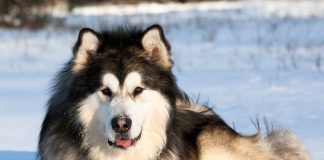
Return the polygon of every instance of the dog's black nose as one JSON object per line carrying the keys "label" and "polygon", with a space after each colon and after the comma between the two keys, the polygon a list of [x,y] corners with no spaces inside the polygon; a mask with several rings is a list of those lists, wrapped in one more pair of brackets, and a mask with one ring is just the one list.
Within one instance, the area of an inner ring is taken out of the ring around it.
{"label": "dog's black nose", "polygon": [[120,117],[116,117],[111,120],[111,125],[114,131],[115,129],[115,131],[120,133],[127,132],[128,132],[131,127],[132,123],[131,119],[127,118],[129,117],[122,116],[118,116]]}

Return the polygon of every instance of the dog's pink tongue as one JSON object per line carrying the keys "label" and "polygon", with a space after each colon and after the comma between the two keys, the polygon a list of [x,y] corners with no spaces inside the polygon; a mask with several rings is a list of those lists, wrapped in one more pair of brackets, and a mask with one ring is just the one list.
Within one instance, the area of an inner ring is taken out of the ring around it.
{"label": "dog's pink tongue", "polygon": [[117,146],[122,146],[124,148],[128,148],[131,144],[131,140],[129,139],[123,140],[125,139],[117,139],[115,143],[116,143]]}

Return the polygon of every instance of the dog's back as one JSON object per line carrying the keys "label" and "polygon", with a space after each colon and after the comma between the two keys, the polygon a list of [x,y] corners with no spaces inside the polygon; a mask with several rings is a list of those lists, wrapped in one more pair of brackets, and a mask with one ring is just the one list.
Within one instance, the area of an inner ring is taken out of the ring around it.
{"label": "dog's back", "polygon": [[196,128],[191,128],[190,132],[196,133],[196,137],[194,138],[197,150],[197,153],[193,159],[206,160],[309,160],[310,158],[309,154],[300,143],[299,140],[295,134],[279,128],[275,129],[269,129],[264,137],[260,134],[256,134],[251,136],[245,136],[238,133],[224,122],[217,114],[207,107],[199,104],[193,104],[186,100],[178,100],[178,108],[182,114],[178,114],[184,117],[188,116],[193,118],[183,118],[185,119],[183,123],[187,124]]}

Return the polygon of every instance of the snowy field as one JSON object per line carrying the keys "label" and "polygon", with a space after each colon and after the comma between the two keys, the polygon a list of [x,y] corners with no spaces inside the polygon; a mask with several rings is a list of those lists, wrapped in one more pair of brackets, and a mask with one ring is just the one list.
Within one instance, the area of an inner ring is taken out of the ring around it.
{"label": "snowy field", "polygon": [[220,2],[181,5],[175,4],[162,5],[156,4],[144,4],[133,6],[106,6],[77,8],[70,13],[59,11],[54,12],[53,24],[59,21],[66,27],[62,29],[49,28],[33,31],[0,29],[0,160],[34,160],[40,126],[45,113],[46,102],[49,97],[49,89],[50,81],[54,75],[72,55],[71,48],[77,37],[78,30],[83,27],[90,27],[98,29],[119,25],[134,25],[147,26],[154,23],[159,23],[164,27],[167,37],[172,45],[172,52],[175,63],[174,71],[178,79],[179,85],[192,97],[199,97],[201,102],[206,102],[230,124],[235,126],[240,133],[251,134],[256,131],[249,119],[267,117],[272,123],[296,132],[310,152],[314,160],[324,160],[324,154],[324,23],[324,1],[317,0],[293,1],[266,1]]}

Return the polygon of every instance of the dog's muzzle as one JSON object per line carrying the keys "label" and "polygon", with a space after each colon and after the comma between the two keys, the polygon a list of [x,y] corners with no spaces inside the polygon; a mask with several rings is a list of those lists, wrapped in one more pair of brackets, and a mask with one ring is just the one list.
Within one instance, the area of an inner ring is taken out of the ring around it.
{"label": "dog's muzzle", "polygon": [[108,144],[114,146],[118,148],[126,149],[128,148],[132,145],[140,138],[141,134],[137,137],[135,139],[131,139],[129,135],[129,131],[130,131],[132,125],[132,121],[126,116],[117,116],[119,117],[115,117],[111,120],[111,124],[112,128],[115,132],[116,133],[115,142],[113,142],[108,139]]}

